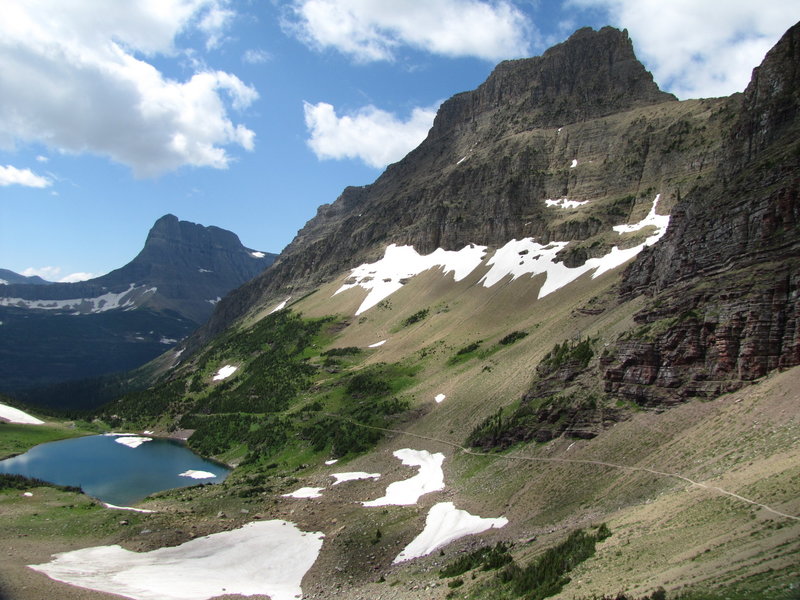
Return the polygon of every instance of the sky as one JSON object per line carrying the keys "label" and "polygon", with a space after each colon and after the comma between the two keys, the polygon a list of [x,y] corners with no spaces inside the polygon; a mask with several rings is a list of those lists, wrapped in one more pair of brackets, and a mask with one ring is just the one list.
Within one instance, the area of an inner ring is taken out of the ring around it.
{"label": "sky", "polygon": [[17,0],[0,0],[0,267],[54,281],[75,281],[97,276],[126,264],[139,252],[154,221],[170,212],[183,220],[230,229],[251,249],[279,253],[322,204],[333,202],[347,185],[367,185],[424,139],[440,103],[455,94],[478,87],[500,60],[539,55],[582,26],[627,28],[637,54],[661,87],[682,99],[728,95],[744,89],[755,66],[791,25],[800,20],[798,0],[457,0]]}

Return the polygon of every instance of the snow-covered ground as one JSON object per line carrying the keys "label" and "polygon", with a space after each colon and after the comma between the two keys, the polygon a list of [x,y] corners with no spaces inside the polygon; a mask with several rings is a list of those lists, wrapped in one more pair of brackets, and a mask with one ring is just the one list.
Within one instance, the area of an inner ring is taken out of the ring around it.
{"label": "snow-covered ground", "polygon": [[29,567],[47,575],[53,579],[81,587],[140,600],[204,600],[223,595],[269,595],[272,600],[295,600],[302,597],[301,580],[316,560],[322,546],[323,534],[302,532],[291,522],[273,520],[250,523],[239,529],[219,533],[192,540],[176,547],[167,547],[144,553],[131,552],[117,545],[96,547],[58,554],[52,562]]}
{"label": "snow-covered ground", "polygon": [[0,419],[13,423],[23,424],[40,425],[45,422],[23,411],[2,403],[0,403]]}
{"label": "snow-covered ground", "polygon": [[213,376],[212,380],[215,381],[223,380],[231,376],[238,368],[237,366],[225,365],[219,369],[217,373]]}
{"label": "snow-covered ground", "polygon": [[380,478],[381,474],[377,473],[355,472],[348,472],[344,473],[339,473],[329,475],[335,479],[334,486],[348,481],[368,479],[376,479]]}
{"label": "snow-covered ground", "polygon": [[422,495],[444,489],[444,477],[442,466],[445,456],[441,453],[432,454],[425,450],[413,450],[407,448],[395,451],[393,455],[402,461],[405,466],[419,466],[419,472],[411,478],[393,483],[388,486],[383,497],[371,501],[361,502],[365,506],[371,507],[393,505],[414,505]]}
{"label": "snow-covered ground", "polygon": [[[565,286],[586,273],[592,272],[593,279],[623,264],[634,257],[645,247],[655,243],[666,233],[670,216],[655,214],[660,195],[656,195],[650,213],[641,221],[634,224],[615,226],[614,231],[620,234],[637,231],[649,226],[654,226],[654,231],[642,244],[624,250],[615,245],[604,257],[588,259],[584,265],[572,268],[556,260],[557,254],[568,245],[568,241],[555,241],[545,245],[537,243],[533,238],[513,239],[495,251],[485,264],[490,268],[479,282],[489,288],[510,276],[513,280],[525,275],[534,276],[544,274],[546,278],[537,296],[541,298]],[[359,315],[402,287],[401,280],[410,278],[431,268],[442,267],[444,276],[452,271],[455,281],[460,281],[481,264],[487,247],[472,244],[459,251],[446,251],[440,248],[428,255],[421,256],[410,246],[397,246],[393,244],[387,247],[383,258],[374,263],[361,265],[352,270],[350,278],[333,295],[360,286],[370,292],[355,313]],[[548,207],[575,208],[586,202],[563,199],[544,201]]]}
{"label": "snow-covered ground", "polygon": [[179,476],[192,478],[193,479],[201,479],[214,478],[218,476],[213,473],[207,471],[195,470],[190,469],[179,474]]}
{"label": "snow-covered ground", "polygon": [[288,298],[284,300],[277,305],[271,310],[269,314],[270,314],[274,313],[283,309],[291,298],[292,297],[288,297]]}
{"label": "snow-covered ground", "polygon": [[422,532],[394,559],[393,564],[427,555],[439,548],[467,535],[477,534],[492,528],[499,528],[504,526],[509,522],[505,517],[493,518],[483,518],[455,508],[453,502],[441,502],[431,508],[426,519],[426,524]]}
{"label": "snow-covered ground", "polygon": [[318,498],[322,496],[321,492],[326,488],[322,487],[301,487],[293,492],[281,495],[284,497],[287,497],[299,499],[309,499]]}
{"label": "snow-covered ground", "polygon": [[428,255],[419,255],[412,246],[399,246],[392,244],[387,247],[383,258],[374,263],[361,265],[352,270],[351,277],[356,282],[343,284],[333,295],[358,286],[370,291],[355,314],[358,315],[375,305],[402,287],[401,280],[412,277],[434,267],[442,267],[444,276],[453,271],[454,281],[459,281],[471,273],[481,262],[487,247],[471,244],[458,251],[446,251],[440,248]]}
{"label": "snow-covered ground", "polygon": [[92,298],[85,298],[58,300],[30,300],[19,298],[0,298],[0,306],[11,306],[32,309],[75,311],[79,314],[98,313],[116,309],[133,308],[137,299],[147,294],[153,294],[157,291],[157,287],[147,288],[141,286],[137,287],[131,282],[129,289],[117,293],[111,292]]}
{"label": "snow-covered ground", "polygon": [[118,443],[126,446],[132,448],[136,448],[143,444],[153,440],[149,437],[137,436],[117,436],[114,441]]}

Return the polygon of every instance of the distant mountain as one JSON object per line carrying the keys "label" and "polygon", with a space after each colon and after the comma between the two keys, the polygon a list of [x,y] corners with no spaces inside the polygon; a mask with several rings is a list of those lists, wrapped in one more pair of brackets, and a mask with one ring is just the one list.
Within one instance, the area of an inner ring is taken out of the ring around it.
{"label": "distant mountain", "polygon": [[84,282],[40,284],[29,281],[0,285],[0,389],[7,391],[89,377],[137,367],[168,349],[206,320],[222,297],[271,265],[275,254],[245,248],[234,233],[217,227],[208,227],[180,220],[173,215],[165,215],[154,224],[140,253],[128,264],[105,275]]}
{"label": "distant mountain", "polygon": [[0,268],[0,285],[16,284],[45,285],[52,283],[52,282],[47,281],[38,276],[26,276],[19,274],[7,269]]}

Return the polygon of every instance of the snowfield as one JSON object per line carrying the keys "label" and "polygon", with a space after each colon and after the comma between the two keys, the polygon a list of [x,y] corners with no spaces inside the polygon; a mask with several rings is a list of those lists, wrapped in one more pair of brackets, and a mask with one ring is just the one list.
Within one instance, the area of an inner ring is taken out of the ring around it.
{"label": "snowfield", "polygon": [[81,587],[140,600],[205,600],[222,595],[269,595],[272,600],[293,600],[302,597],[301,580],[316,560],[322,546],[323,534],[302,532],[293,523],[277,520],[250,523],[239,529],[218,533],[193,540],[175,547],[167,547],[144,553],[131,552],[117,545],[96,547],[58,554],[50,563],[29,566],[53,579]]}
{"label": "snowfield", "polygon": [[143,444],[153,440],[149,437],[137,436],[125,436],[121,435],[116,437],[115,442],[126,446],[130,448],[136,448]]}
{"label": "snowfield", "polygon": [[429,511],[423,531],[393,560],[395,564],[430,554],[437,549],[465,536],[481,533],[491,528],[499,528],[504,526],[509,522],[505,517],[493,518],[484,518],[473,515],[463,510],[456,509],[452,502],[444,502],[434,505]]}
{"label": "snowfield", "polygon": [[371,507],[393,505],[414,505],[422,495],[444,489],[444,477],[442,466],[445,456],[441,453],[432,454],[424,450],[419,451],[406,448],[396,451],[392,454],[403,462],[404,466],[419,466],[419,472],[411,478],[393,483],[388,486],[383,497],[371,501],[361,502],[365,506]]}
{"label": "snowfield", "polygon": [[355,472],[348,472],[344,473],[338,473],[329,475],[335,479],[335,481],[332,485],[334,486],[348,481],[368,479],[380,479],[381,474],[377,473]]}
{"label": "snowfield", "polygon": [[281,495],[284,497],[288,497],[298,499],[309,499],[318,498],[322,496],[321,492],[326,488],[323,487],[303,487],[293,492]]}
{"label": "snowfield", "polygon": [[217,373],[213,376],[212,381],[218,381],[223,380],[231,376],[238,368],[237,366],[225,365],[219,369]]}
{"label": "snowfield", "polygon": [[75,314],[98,313],[118,309],[126,309],[135,308],[135,301],[146,295],[156,293],[157,287],[147,288],[143,286],[135,287],[135,284],[131,283],[129,289],[118,293],[110,292],[97,297],[59,300],[30,300],[19,298],[0,298],[0,306],[9,306],[32,309],[75,311]]}
{"label": "snowfield", "polygon": [[213,473],[206,471],[194,470],[190,469],[179,474],[179,476],[192,478],[193,479],[201,479],[214,478],[218,476]]}
{"label": "snowfield", "polygon": [[453,271],[454,281],[460,281],[480,265],[487,247],[471,244],[459,251],[446,251],[440,248],[429,254],[424,256],[417,253],[412,246],[399,246],[392,244],[387,247],[383,258],[374,263],[361,265],[352,270],[350,279],[355,281],[341,286],[334,294],[335,295],[358,286],[370,291],[355,314],[358,315],[377,304],[403,286],[401,280],[410,278],[434,267],[442,267],[444,276]]}
{"label": "snowfield", "polygon": [[13,423],[23,424],[38,425],[44,424],[45,422],[21,410],[15,408],[2,403],[0,403],[0,419]]}
{"label": "snowfield", "polygon": [[[568,245],[568,241],[555,241],[545,245],[535,242],[533,238],[513,239],[495,251],[485,264],[490,269],[478,282],[488,289],[510,276],[512,281],[524,275],[532,276],[546,275],[537,298],[543,298],[590,272],[594,278],[622,265],[636,256],[642,249],[655,243],[667,232],[670,216],[655,214],[660,194],[655,197],[648,216],[638,223],[614,226],[613,230],[621,235],[652,226],[655,231],[636,247],[624,249],[615,246],[604,256],[587,260],[583,265],[571,268],[556,259],[558,253]],[[384,257],[375,263],[363,264],[352,270],[350,278],[333,295],[360,286],[370,292],[354,314],[358,315],[372,307],[402,287],[401,281],[435,267],[442,267],[444,276],[452,271],[455,281],[460,281],[482,264],[487,248],[472,244],[457,252],[438,249],[429,255],[421,256],[410,246],[398,246],[391,244],[386,249]],[[547,206],[568,209],[575,208],[587,202],[562,199],[544,201]],[[376,347],[379,343],[368,347]]]}

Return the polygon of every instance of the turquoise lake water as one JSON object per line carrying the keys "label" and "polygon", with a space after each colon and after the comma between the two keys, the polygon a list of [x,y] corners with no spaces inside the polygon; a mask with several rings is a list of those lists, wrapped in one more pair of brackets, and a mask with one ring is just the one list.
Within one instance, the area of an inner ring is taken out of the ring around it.
{"label": "turquoise lake water", "polygon": [[[98,435],[42,444],[19,456],[0,461],[0,473],[18,474],[37,478],[61,485],[80,486],[85,493],[104,502],[120,506],[131,506],[148,495],[159,491],[205,483],[219,483],[227,477],[230,469],[197,455],[177,441],[155,438],[134,448],[118,443],[116,437]],[[189,470],[214,473],[214,478],[196,479],[179,475]]]}

